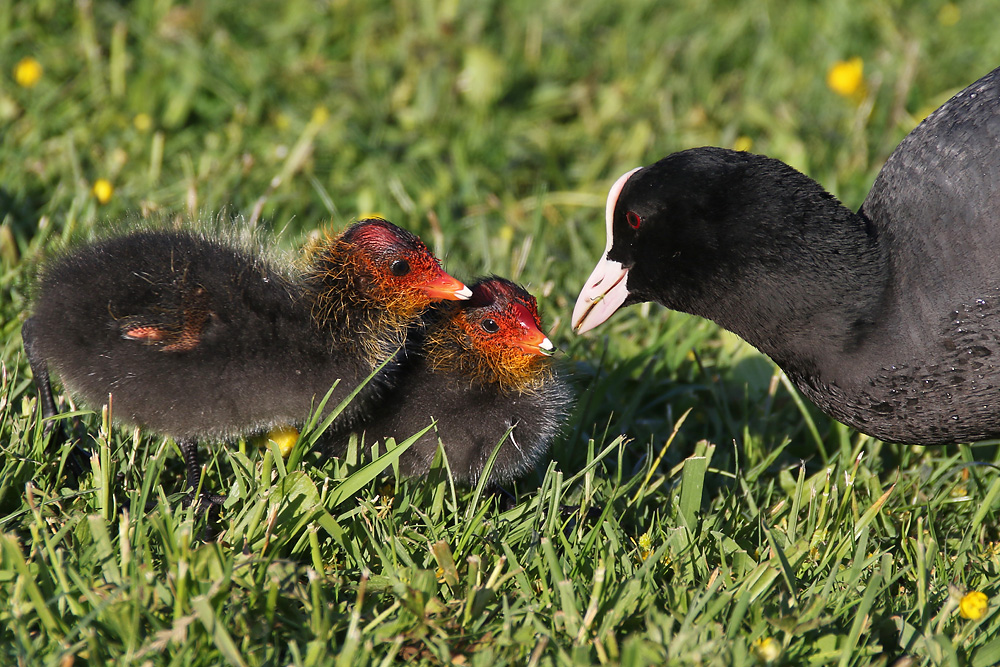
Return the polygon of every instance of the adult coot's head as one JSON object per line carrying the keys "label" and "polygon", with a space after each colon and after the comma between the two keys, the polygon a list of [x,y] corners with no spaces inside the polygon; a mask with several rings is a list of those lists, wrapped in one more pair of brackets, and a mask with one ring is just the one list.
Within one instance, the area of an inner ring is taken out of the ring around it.
{"label": "adult coot's head", "polygon": [[[794,310],[810,300],[803,294],[813,289],[812,282],[817,272],[826,269],[833,275],[850,281],[850,273],[871,274],[870,240],[862,222],[812,180],[776,159],[708,146],[675,153],[650,166],[633,170],[620,177],[609,193],[606,210],[607,244],[603,257],[584,285],[573,314],[573,326],[581,333],[596,327],[623,305],[651,301],[710,318],[744,336],[757,324],[753,306],[759,299],[764,312],[784,302]],[[856,267],[838,266],[838,258],[844,251],[859,253]]]}

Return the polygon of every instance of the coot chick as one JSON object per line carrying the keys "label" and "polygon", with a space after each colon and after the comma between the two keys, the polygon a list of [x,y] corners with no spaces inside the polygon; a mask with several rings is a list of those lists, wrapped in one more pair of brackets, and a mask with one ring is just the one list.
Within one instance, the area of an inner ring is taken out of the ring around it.
{"label": "coot chick", "polygon": [[196,486],[200,474],[196,446],[198,439],[229,439],[283,424],[301,422],[339,379],[327,405],[331,409],[386,360],[390,362],[351,405],[345,419],[357,418],[393,381],[409,328],[433,301],[467,298],[472,294],[464,284],[448,275],[419,238],[383,219],[365,219],[315,249],[306,270],[299,275],[281,269],[248,247],[189,231],[146,230],[108,239],[75,250],[42,267],[31,316],[22,326],[22,337],[38,388],[43,417],[57,414],[48,380],[49,366],[60,376],[68,391],[93,408],[107,402],[111,393],[113,418],[175,438],[184,454],[189,485]]}
{"label": "coot chick", "polygon": [[[493,484],[507,483],[533,468],[561,427],[570,407],[570,392],[551,364],[552,344],[542,331],[535,298],[514,282],[492,276],[474,283],[470,301],[442,304],[429,311],[423,343],[418,354],[409,356],[399,384],[354,432],[363,434],[365,445],[392,436],[399,443],[435,421],[435,426],[400,457],[400,470],[406,475],[424,475],[429,470],[440,440],[455,480],[475,485],[497,444],[503,441],[489,479]],[[340,442],[335,449],[342,451],[345,443]]]}
{"label": "coot chick", "polygon": [[802,392],[828,414],[862,432],[889,441],[926,445],[973,441],[1000,436],[1000,222],[1000,68],[958,93],[911,132],[890,156],[858,213],[854,214],[812,180],[779,161],[751,154],[706,147],[680,152],[622,176],[609,193],[606,215],[608,247],[580,294],[572,317],[579,333],[597,326],[623,305],[649,301],[711,319],[739,335],[775,361]]}

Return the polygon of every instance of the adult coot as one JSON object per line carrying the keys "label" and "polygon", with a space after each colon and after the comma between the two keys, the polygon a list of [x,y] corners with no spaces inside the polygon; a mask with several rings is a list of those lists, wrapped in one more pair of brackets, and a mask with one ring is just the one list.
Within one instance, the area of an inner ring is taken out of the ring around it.
{"label": "adult coot", "polygon": [[622,176],[611,189],[607,204],[607,248],[580,295],[572,318],[576,330],[583,333],[604,321],[620,306],[649,300],[712,320],[744,338],[775,361],[803,393],[834,418],[881,439],[914,444],[942,444],[1000,437],[1000,68],[957,94],[910,133],[890,156],[858,213],[848,210],[817,183],[778,160],[709,146],[680,152]]}

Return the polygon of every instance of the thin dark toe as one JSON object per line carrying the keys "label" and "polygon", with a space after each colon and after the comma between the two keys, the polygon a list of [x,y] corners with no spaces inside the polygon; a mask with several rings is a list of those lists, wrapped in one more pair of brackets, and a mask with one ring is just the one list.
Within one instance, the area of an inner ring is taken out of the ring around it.
{"label": "thin dark toe", "polygon": [[[226,500],[226,496],[204,492],[197,497],[196,510],[200,513],[213,508],[221,508]],[[193,493],[188,493],[182,503],[185,508],[191,506],[194,499]]]}

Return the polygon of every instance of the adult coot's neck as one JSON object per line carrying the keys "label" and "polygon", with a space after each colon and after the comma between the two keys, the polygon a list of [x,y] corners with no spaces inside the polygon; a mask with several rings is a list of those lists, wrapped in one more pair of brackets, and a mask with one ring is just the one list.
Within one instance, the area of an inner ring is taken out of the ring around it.
{"label": "adult coot's neck", "polygon": [[628,302],[655,300],[669,307],[709,318],[750,342],[793,375],[810,375],[824,382],[851,382],[843,360],[866,355],[871,337],[886,335],[881,326],[889,268],[874,227],[844,206],[812,180],[780,161],[761,156],[715,148],[700,148],[678,153],[634,174],[624,185],[614,208],[614,244],[607,256],[628,268]]}

